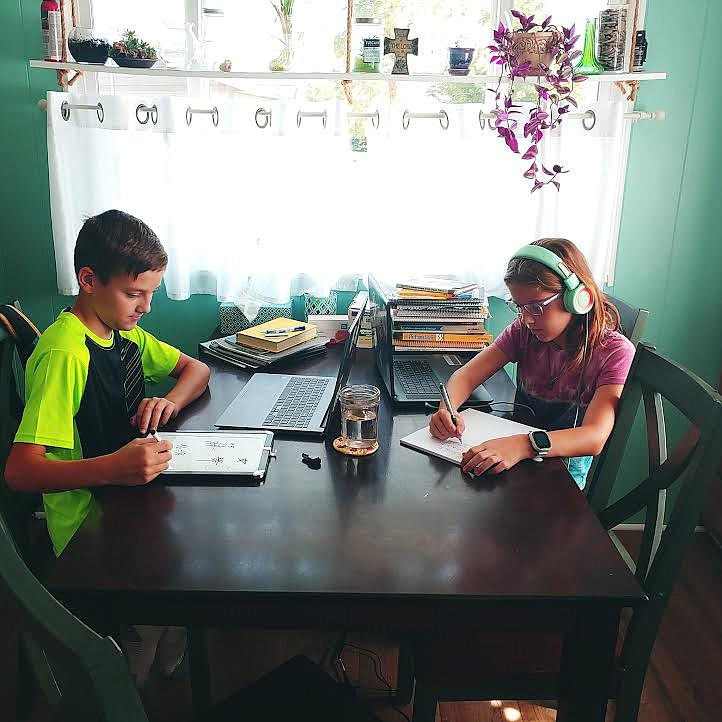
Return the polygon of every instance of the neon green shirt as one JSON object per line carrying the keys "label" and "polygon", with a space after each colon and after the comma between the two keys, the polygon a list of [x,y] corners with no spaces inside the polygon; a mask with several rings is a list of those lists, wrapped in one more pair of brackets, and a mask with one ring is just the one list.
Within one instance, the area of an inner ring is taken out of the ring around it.
{"label": "neon green shirt", "polygon": [[[102,339],[89,330],[72,312],[64,311],[42,335],[26,366],[26,406],[14,441],[46,446],[46,458],[58,461],[78,460],[113,453],[138,435],[130,421],[145,393],[145,381],[157,382],[169,375],[178,363],[180,351],[156,338],[139,327],[129,331],[114,331],[112,339]],[[43,495],[48,527],[56,555],[60,554],[87,515],[93,498],[90,489],[83,488]]]}

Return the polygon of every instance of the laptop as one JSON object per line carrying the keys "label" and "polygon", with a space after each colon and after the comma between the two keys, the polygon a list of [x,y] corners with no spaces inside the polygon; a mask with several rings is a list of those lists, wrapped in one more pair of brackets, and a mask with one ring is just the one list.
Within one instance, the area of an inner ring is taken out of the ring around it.
{"label": "laptop", "polygon": [[[375,341],[374,352],[376,365],[391,398],[398,404],[412,404],[429,403],[437,406],[440,400],[440,383],[446,384],[452,374],[476,354],[453,352],[426,353],[408,352],[394,353],[391,337],[392,321],[389,300],[391,291],[383,286],[374,276],[369,274],[369,300]],[[465,406],[486,406],[492,403],[493,399],[484,386],[480,385],[472,393]]]}
{"label": "laptop", "polygon": [[337,377],[255,373],[216,422],[215,426],[222,428],[258,429],[307,434],[323,435],[335,406],[339,390],[346,385],[355,355],[356,345],[363,313],[362,308],[349,329]]}

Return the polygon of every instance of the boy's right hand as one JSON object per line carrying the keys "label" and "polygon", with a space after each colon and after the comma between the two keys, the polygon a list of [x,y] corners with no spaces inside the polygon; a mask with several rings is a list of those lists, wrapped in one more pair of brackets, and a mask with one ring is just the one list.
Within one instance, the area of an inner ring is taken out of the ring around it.
{"label": "boy's right hand", "polygon": [[173,444],[169,441],[158,441],[152,437],[147,437],[133,440],[114,453],[110,455],[113,459],[113,472],[111,478],[111,483],[130,486],[147,484],[155,478],[163,471],[167,469],[172,456],[171,451]]}
{"label": "boy's right hand", "polygon": [[434,413],[431,418],[429,426],[431,434],[435,437],[441,440],[446,440],[452,438],[461,438],[465,428],[464,420],[457,412],[456,416],[457,426],[455,427],[451,419],[450,413],[444,408]]}

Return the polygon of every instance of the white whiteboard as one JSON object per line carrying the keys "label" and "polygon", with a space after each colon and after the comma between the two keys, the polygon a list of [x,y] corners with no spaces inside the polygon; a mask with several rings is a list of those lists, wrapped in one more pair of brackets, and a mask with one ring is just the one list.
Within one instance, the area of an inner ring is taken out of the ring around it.
{"label": "white whiteboard", "polygon": [[273,433],[264,431],[230,432],[217,431],[209,432],[188,432],[160,432],[159,438],[173,442],[172,457],[169,468],[163,473],[216,475],[220,474],[249,475],[257,477],[264,477],[270,457],[273,443]]}

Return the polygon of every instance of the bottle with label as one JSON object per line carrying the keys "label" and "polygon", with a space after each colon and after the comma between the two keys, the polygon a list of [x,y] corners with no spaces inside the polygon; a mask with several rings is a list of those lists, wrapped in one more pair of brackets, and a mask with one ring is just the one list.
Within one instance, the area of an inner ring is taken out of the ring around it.
{"label": "bottle with label", "polygon": [[632,70],[635,72],[641,72],[643,69],[643,65],[646,59],[647,51],[647,45],[646,34],[644,30],[640,30],[636,32],[634,49],[633,64]]}
{"label": "bottle with label", "polygon": [[383,26],[380,18],[358,17],[354,19],[352,39],[352,49],[354,61],[352,67],[353,72],[379,73],[383,54]]}
{"label": "bottle with label", "polygon": [[60,7],[56,0],[43,0],[41,4],[41,25],[43,38],[44,52],[44,60],[58,62],[62,60],[62,27]]}

